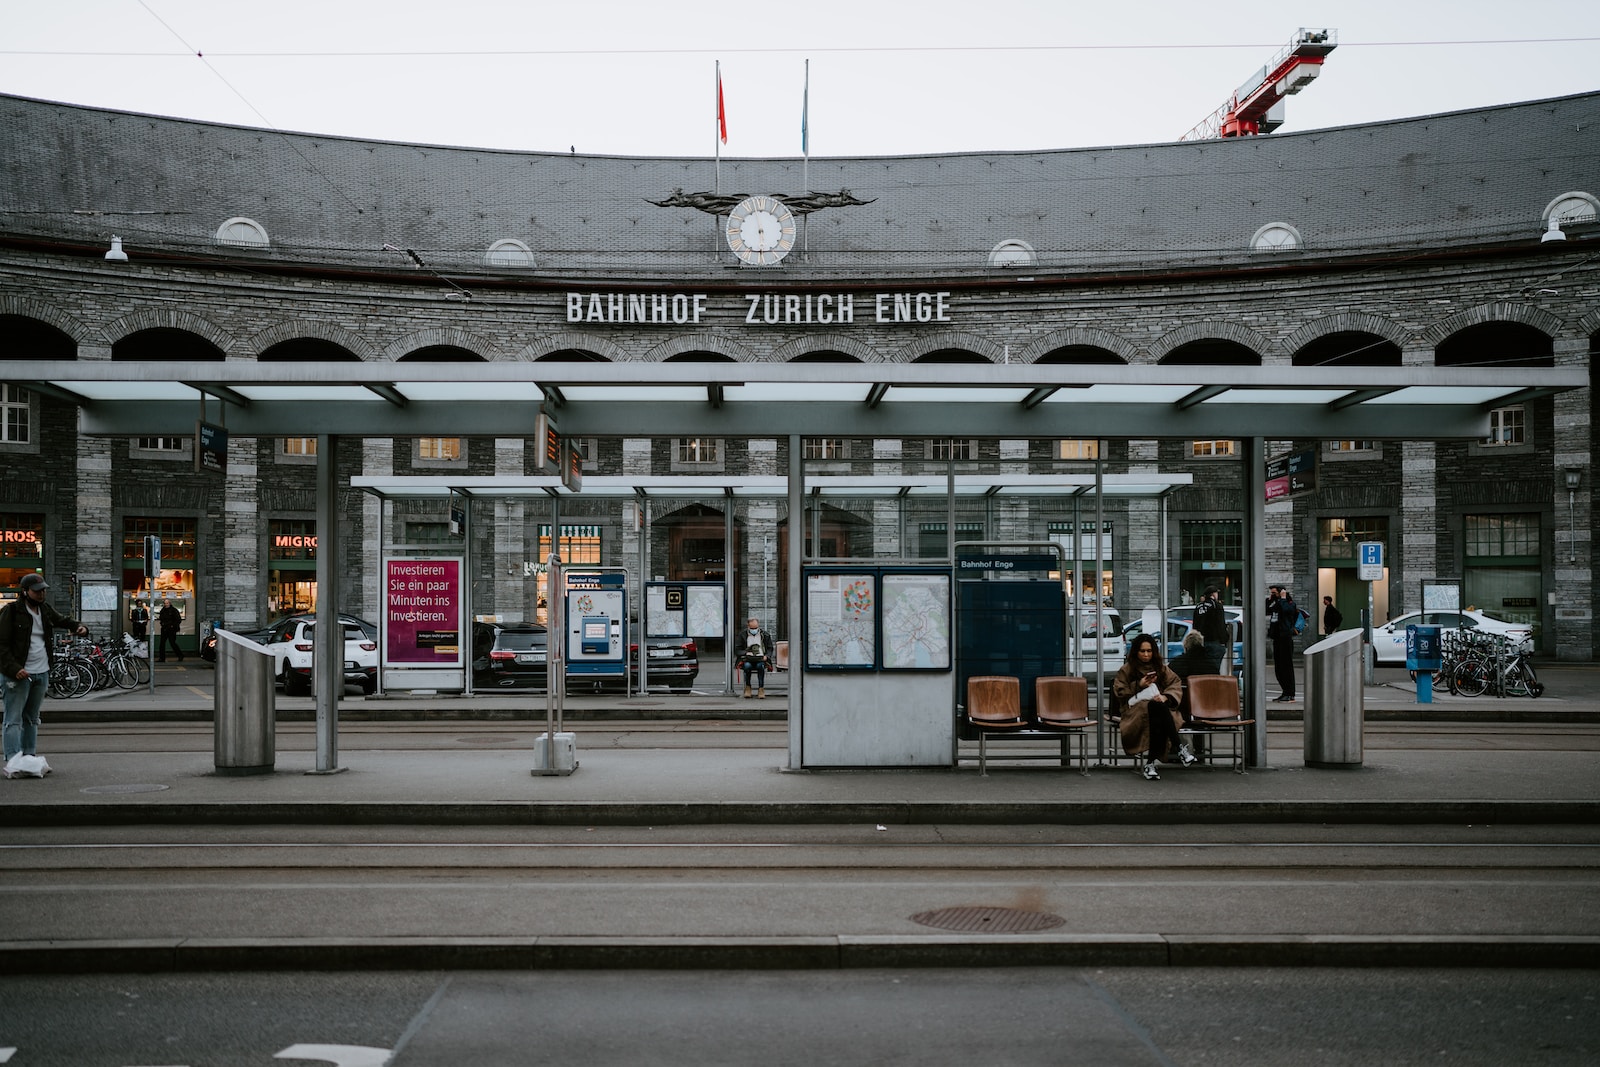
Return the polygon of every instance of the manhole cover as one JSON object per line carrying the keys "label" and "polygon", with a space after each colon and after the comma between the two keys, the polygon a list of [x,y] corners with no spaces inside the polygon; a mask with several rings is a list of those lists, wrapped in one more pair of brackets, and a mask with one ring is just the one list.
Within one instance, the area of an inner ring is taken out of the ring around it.
{"label": "manhole cover", "polygon": [[467,744],[500,744],[514,742],[517,738],[510,736],[472,736],[470,737],[461,737],[456,739],[458,743]]}
{"label": "manhole cover", "polygon": [[1026,933],[1049,929],[1063,925],[1065,921],[1062,917],[1052,914],[1002,907],[961,906],[919,913],[911,917],[913,922],[936,928],[962,932],[1011,933]]}
{"label": "manhole cover", "polygon": [[81,793],[96,795],[117,795],[153,792],[167,790],[169,786],[157,784],[129,784],[127,785],[114,785],[87,787],[80,790]]}

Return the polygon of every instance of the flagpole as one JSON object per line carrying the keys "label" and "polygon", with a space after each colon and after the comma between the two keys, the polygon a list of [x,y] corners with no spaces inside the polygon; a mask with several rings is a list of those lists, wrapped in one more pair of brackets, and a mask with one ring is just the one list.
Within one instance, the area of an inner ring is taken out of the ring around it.
{"label": "flagpole", "polygon": [[720,72],[720,61],[716,61],[715,67],[714,128],[715,177],[714,192],[720,196],[720,154],[721,132],[724,122],[724,110]]}
{"label": "flagpole", "polygon": [[[809,99],[809,58],[805,62],[805,75],[803,97],[801,132],[802,137],[803,169],[802,192],[809,195],[809,146],[808,123]],[[802,216],[800,240],[802,257],[806,254],[808,226],[806,216]]]}

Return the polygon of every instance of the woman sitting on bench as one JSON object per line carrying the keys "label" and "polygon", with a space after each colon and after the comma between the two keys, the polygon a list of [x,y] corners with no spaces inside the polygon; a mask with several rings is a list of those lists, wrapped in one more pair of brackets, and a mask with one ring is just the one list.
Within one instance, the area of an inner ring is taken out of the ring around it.
{"label": "woman sitting on bench", "polygon": [[1163,663],[1158,643],[1152,635],[1141,633],[1133,640],[1124,663],[1113,680],[1111,693],[1121,710],[1120,732],[1124,749],[1130,755],[1146,754],[1147,761],[1142,774],[1148,780],[1160,780],[1159,763],[1171,750],[1176,751],[1184,766],[1195,762],[1195,757],[1181,742],[1178,732],[1181,722],[1179,708],[1182,696],[1182,679]]}

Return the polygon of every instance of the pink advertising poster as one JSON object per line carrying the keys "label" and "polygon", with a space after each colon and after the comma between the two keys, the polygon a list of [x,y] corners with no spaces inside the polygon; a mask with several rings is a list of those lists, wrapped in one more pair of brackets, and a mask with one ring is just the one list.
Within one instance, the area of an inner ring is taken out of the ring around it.
{"label": "pink advertising poster", "polygon": [[461,581],[461,560],[457,558],[394,558],[385,561],[385,604],[384,608],[385,662],[388,667],[454,667],[462,664],[461,643],[462,598]]}

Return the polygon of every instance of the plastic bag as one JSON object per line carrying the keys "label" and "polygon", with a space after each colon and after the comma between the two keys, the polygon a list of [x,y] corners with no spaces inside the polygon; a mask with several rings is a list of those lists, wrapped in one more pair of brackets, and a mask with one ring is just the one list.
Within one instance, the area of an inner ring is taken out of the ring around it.
{"label": "plastic bag", "polygon": [[27,755],[19,753],[11,758],[5,765],[5,770],[8,777],[37,777],[41,778],[51,773],[51,769],[46,760],[42,757],[35,755]]}

